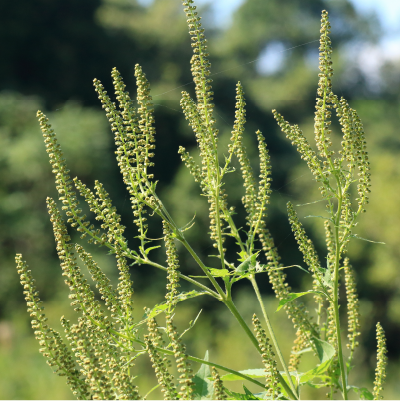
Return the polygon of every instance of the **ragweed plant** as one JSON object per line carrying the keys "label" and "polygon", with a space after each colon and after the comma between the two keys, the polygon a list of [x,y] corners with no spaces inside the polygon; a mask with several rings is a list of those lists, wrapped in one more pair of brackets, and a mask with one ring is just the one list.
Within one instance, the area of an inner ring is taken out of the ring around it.
{"label": "ragweed plant", "polygon": [[[195,99],[183,91],[181,105],[185,116],[196,137],[201,164],[182,146],[178,152],[209,204],[210,237],[219,261],[219,268],[212,268],[196,254],[184,235],[188,227],[180,228],[157,194],[157,182],[151,171],[155,145],[154,113],[149,84],[140,65],[135,66],[137,88],[136,105],[130,96],[118,71],[114,67],[112,75],[117,103],[112,101],[99,80],[94,80],[95,89],[108,118],[115,138],[116,156],[123,180],[128,190],[139,242],[138,249],[130,249],[120,217],[104,186],[96,180],[93,191],[77,178],[71,179],[61,148],[46,116],[39,110],[38,117],[58,190],[61,211],[55,200],[48,198],[47,203],[63,275],[70,292],[71,304],[79,315],[75,324],[62,317],[63,336],[49,327],[32,275],[21,255],[17,255],[16,260],[34,330],[44,356],[57,374],[65,376],[72,391],[79,399],[141,399],[144,395],[135,384],[135,359],[148,356],[165,399],[300,399],[302,386],[326,387],[329,399],[339,391],[345,400],[352,388],[362,397],[379,399],[385,377],[386,351],[383,328],[377,325],[378,363],[373,392],[350,385],[348,380],[359,333],[359,306],[353,269],[348,258],[344,257],[358,219],[365,210],[370,190],[370,171],[363,126],[356,112],[344,98],[339,99],[333,92],[330,29],[327,11],[322,11],[319,65],[320,69],[315,118],[315,148],[311,146],[297,125],[290,125],[277,111],[273,113],[280,127],[308,165],[320,187],[321,199],[326,205],[326,213],[323,217],[326,236],[326,257],[321,261],[292,204],[288,203],[289,220],[307,269],[312,278],[312,289],[302,293],[291,293],[277,249],[266,223],[271,177],[270,159],[264,136],[257,130],[260,172],[258,178],[254,174],[243,141],[246,118],[244,88],[237,83],[235,119],[227,155],[223,160],[219,149],[206,39],[193,0],[185,0],[183,4],[193,48],[191,67],[195,88]],[[174,323],[175,305],[189,298],[206,295],[223,303],[233,315],[259,354],[264,369],[237,371],[209,360],[190,355]],[[133,296],[130,266],[145,265],[165,271],[167,279],[165,302],[146,309],[144,319],[134,319]],[[289,361],[285,361],[257,285],[262,273],[266,273],[279,301],[278,310],[284,309],[297,331]],[[82,244],[72,244],[61,212],[66,213],[67,223],[91,243],[104,247],[115,256],[119,272],[119,281],[116,289]],[[263,321],[253,315],[254,332],[246,323],[232,299],[232,285],[241,280],[250,280],[260,305]],[[242,199],[247,218],[247,229],[236,227],[234,207],[230,207],[224,185],[226,176],[234,171],[232,161],[238,159],[245,193]],[[151,251],[158,247],[148,235],[147,216],[154,216],[161,224],[166,252],[165,265],[152,261]],[[208,282],[208,286],[186,274],[179,261],[177,242],[189,253]],[[341,333],[344,329],[339,318],[339,286],[344,283],[347,297],[348,345],[346,354]],[[338,117],[343,135],[340,151],[334,151],[330,126],[333,112]],[[260,392],[254,395],[244,386],[244,394],[229,390],[228,380],[245,380],[260,387]],[[299,372],[302,353],[312,351],[318,358],[316,367],[308,372]],[[297,299],[306,294],[313,294],[317,306],[315,317]],[[77,256],[87,268],[103,302],[97,300],[77,261]],[[237,261],[228,255],[225,246],[226,237],[234,238],[237,248]],[[86,201],[98,224],[85,215],[79,205],[78,194]],[[188,281],[194,288],[188,292],[179,292],[180,280]],[[202,363],[199,371],[194,375],[194,363]],[[165,314],[165,328],[157,323]],[[176,364],[177,378],[171,372],[172,364]],[[260,264],[261,251],[268,262]]]}

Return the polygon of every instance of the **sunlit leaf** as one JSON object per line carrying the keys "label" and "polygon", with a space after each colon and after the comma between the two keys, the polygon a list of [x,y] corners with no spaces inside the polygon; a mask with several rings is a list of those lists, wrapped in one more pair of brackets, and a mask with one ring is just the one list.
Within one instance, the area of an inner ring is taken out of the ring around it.
{"label": "sunlit leaf", "polygon": [[[210,368],[207,364],[202,364],[199,370],[196,374],[193,379],[194,385],[195,383],[194,390],[194,399],[199,400],[210,400],[214,398],[214,391],[213,382],[207,378],[211,376]],[[204,359],[206,361],[208,361],[208,352],[207,350]]]}
{"label": "sunlit leaf", "polygon": [[[258,378],[265,377],[266,373],[265,373],[264,369],[249,369],[247,370],[239,371],[239,373],[243,374],[252,378]],[[238,376],[232,373],[225,375],[221,377],[221,380],[227,381],[231,381],[244,380],[243,377]]]}
{"label": "sunlit leaf", "polygon": [[311,293],[318,294],[323,294],[323,292],[319,291],[309,290],[309,291],[298,293],[290,293],[287,298],[281,300],[276,311],[277,312],[285,305],[290,302],[298,298]]}

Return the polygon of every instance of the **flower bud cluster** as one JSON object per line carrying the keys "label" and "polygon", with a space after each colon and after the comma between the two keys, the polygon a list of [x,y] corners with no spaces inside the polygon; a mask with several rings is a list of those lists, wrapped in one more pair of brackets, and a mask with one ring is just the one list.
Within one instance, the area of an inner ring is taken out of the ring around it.
{"label": "flower bud cluster", "polygon": [[359,332],[360,326],[359,317],[360,319],[359,306],[359,301],[356,287],[356,283],[354,275],[354,271],[352,267],[349,262],[349,258],[345,258],[343,263],[345,275],[345,280],[347,303],[348,329],[348,336],[349,342],[346,347],[350,349],[350,355],[349,360],[351,361],[353,357],[354,350],[360,344],[355,340],[361,333]]}
{"label": "flower bud cluster", "polygon": [[275,355],[269,342],[269,339],[266,335],[265,331],[262,327],[260,321],[254,313],[252,320],[257,339],[262,353],[262,358],[265,369],[263,370],[265,371],[266,383],[267,395],[269,399],[276,399],[278,394],[279,382],[278,376],[277,363],[275,359]]}
{"label": "flower bud cluster", "polygon": [[326,181],[322,172],[322,167],[317,155],[308,142],[301,129],[296,125],[291,126],[276,110],[271,110],[277,122],[281,129],[285,134],[287,138],[291,141],[292,145],[296,145],[297,150],[300,154],[302,159],[306,161],[310,170],[314,176],[317,181],[322,182]]}
{"label": "flower bud cluster", "polygon": [[[284,265],[279,261],[281,259],[272,237],[268,229],[265,227],[260,230],[258,235],[267,259],[267,271],[271,285],[279,301],[287,299],[291,291],[291,287],[286,281],[287,275],[280,270]],[[311,322],[312,317],[309,316],[309,312],[303,302],[290,302],[285,305],[284,309],[291,320],[295,329],[297,329],[297,341],[293,348],[293,352],[298,352],[310,345],[310,340],[313,335],[318,335],[318,329],[315,323]],[[295,371],[300,359],[301,354],[293,354],[291,366]]]}
{"label": "flower bud cluster", "polygon": [[168,275],[167,277],[168,283],[166,287],[167,291],[168,291],[165,297],[169,306],[169,314],[173,311],[176,305],[176,298],[178,294],[179,282],[178,270],[179,268],[179,262],[177,252],[172,233],[166,222],[163,222],[163,227],[164,239],[167,257],[168,271]]}
{"label": "flower bud cluster", "polygon": [[161,334],[157,328],[157,324],[154,318],[147,321],[147,323],[149,334],[144,337],[145,338],[146,350],[152,362],[152,367],[154,368],[158,382],[161,386],[161,390],[164,395],[164,399],[169,400],[173,400],[178,399],[178,393],[174,381],[174,376],[169,373],[168,369],[170,366],[170,362],[165,356],[161,356],[156,347],[160,344],[164,343],[161,338]]}
{"label": "flower bud cluster", "polygon": [[376,326],[377,350],[377,365],[375,373],[375,377],[374,386],[373,392],[374,400],[382,399],[381,393],[383,390],[383,385],[386,379],[387,351],[385,334],[383,329],[379,322],[378,322]]}
{"label": "flower bud cluster", "polygon": [[[314,245],[307,235],[301,223],[300,222],[291,202],[288,202],[287,206],[288,212],[289,221],[300,251],[302,252],[304,261],[308,266],[313,275],[313,284],[314,290],[318,290],[320,286],[319,279],[318,281],[317,277],[322,268],[316,251]],[[321,294],[315,294],[314,298],[318,305],[323,303],[323,298]]]}
{"label": "flower bud cluster", "polygon": [[223,383],[217,370],[214,366],[211,369],[211,373],[213,378],[214,398],[216,400],[224,400],[225,398]]}
{"label": "flower bud cluster", "polygon": [[16,258],[17,270],[20,277],[20,282],[24,289],[24,293],[28,308],[28,312],[32,318],[31,323],[36,338],[40,345],[40,351],[47,360],[47,362],[51,367],[55,367],[55,373],[61,376],[66,376],[68,385],[69,385],[74,395],[80,398],[87,399],[89,395],[89,389],[76,366],[73,355],[62,339],[59,333],[49,327],[47,323],[47,318],[43,312],[44,308],[35,285],[35,281],[26,263],[22,259],[22,255],[17,253]]}
{"label": "flower bud cluster", "polygon": [[172,314],[167,313],[166,317],[167,329],[167,334],[171,342],[178,371],[180,375],[179,378],[179,382],[181,386],[179,390],[179,395],[180,399],[188,400],[192,400],[194,395],[194,386],[193,377],[194,377],[190,362],[188,360],[186,352],[186,346],[182,342],[179,335],[176,327],[173,323],[173,318]]}

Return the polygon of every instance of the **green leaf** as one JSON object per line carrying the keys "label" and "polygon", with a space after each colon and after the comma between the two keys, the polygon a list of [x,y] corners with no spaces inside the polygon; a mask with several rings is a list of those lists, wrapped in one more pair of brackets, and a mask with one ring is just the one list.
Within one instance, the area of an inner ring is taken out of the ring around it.
{"label": "green leaf", "polygon": [[382,242],[375,241],[363,238],[364,237],[360,237],[356,234],[353,234],[349,236],[351,237],[365,241],[378,244],[382,244],[386,245],[386,243]]}
{"label": "green leaf", "polygon": [[306,348],[305,348],[300,351],[296,352],[291,352],[296,355],[297,355],[313,351],[312,347],[308,347]]}
{"label": "green leaf", "polygon": [[242,258],[238,260],[240,261],[244,261],[236,268],[236,272],[240,273],[244,273],[248,271],[251,268],[255,269],[256,264],[256,260],[258,255],[260,251],[259,251],[254,254],[249,256],[247,259],[243,260],[244,258],[245,252],[240,252],[239,254]]}
{"label": "green leaf", "polygon": [[[208,379],[211,375],[210,369],[208,365],[202,364],[199,370],[194,377],[193,380],[195,386],[194,389],[194,399],[199,400],[212,400],[214,397],[214,391],[213,382]],[[205,355],[204,360],[208,361],[208,350]]]}
{"label": "green leaf", "polygon": [[176,300],[179,302],[192,298],[199,296],[206,295],[208,295],[208,292],[204,291],[200,291],[192,290],[193,291],[185,292],[181,293],[176,296]]}
{"label": "green leaf", "polygon": [[333,289],[334,285],[332,277],[332,273],[330,269],[328,267],[324,272],[323,281],[326,286]]}
{"label": "green leaf", "polygon": [[[150,309],[145,312],[144,319],[135,326],[137,326],[142,324],[146,322],[147,320],[155,317],[166,310],[168,308],[169,304],[166,302],[160,304],[156,304],[150,311]],[[200,292],[195,290],[193,290],[189,292],[185,292],[178,294],[175,298],[176,302],[181,302],[188,299],[199,296],[209,294],[205,291]]]}
{"label": "green leaf", "polygon": [[[239,371],[239,373],[244,374],[252,378],[258,378],[265,377],[266,373],[263,369],[249,369],[247,370]],[[225,375],[221,377],[221,380],[230,381],[246,380],[244,378],[236,375],[232,373]]]}
{"label": "green leaf", "polygon": [[266,392],[259,393],[255,394],[251,393],[245,386],[243,386],[245,393],[239,393],[231,390],[225,389],[225,391],[228,395],[230,400],[261,400],[265,399],[264,397],[266,394]]}
{"label": "green leaf", "polygon": [[[312,381],[313,380],[317,378],[321,380],[325,380],[330,379],[330,376],[324,375],[320,372],[322,371],[326,371],[329,367],[331,361],[327,361],[323,364],[322,364],[315,368],[303,374],[300,378],[300,385],[307,384],[305,383],[312,385],[312,386],[317,385],[319,384],[311,383]],[[328,385],[324,382],[324,386]]]}
{"label": "green leaf", "polygon": [[231,273],[226,269],[220,269],[210,268],[209,271],[213,277],[225,277],[230,275]]}
{"label": "green leaf", "polygon": [[319,359],[321,364],[327,361],[332,359],[335,354],[335,350],[333,346],[327,342],[319,339],[315,337],[313,337],[313,342],[315,346],[317,353]]}
{"label": "green leaf", "polygon": [[320,361],[320,365],[313,369],[305,373],[301,374],[300,379],[300,384],[302,385],[307,383],[313,387],[319,385],[315,383],[311,383],[313,379],[327,380],[331,378],[324,374],[329,367],[335,354],[335,350],[333,346],[326,342],[315,337],[313,337],[313,343],[319,359]]}
{"label": "green leaf", "polygon": [[149,252],[154,249],[160,248],[162,246],[153,246],[155,247],[150,247],[146,249],[145,248],[145,253],[147,256]]}
{"label": "green leaf", "polygon": [[285,305],[290,302],[298,298],[311,293],[318,294],[323,294],[324,296],[323,292],[319,291],[309,290],[309,291],[298,293],[292,293],[288,294],[288,298],[284,299],[282,299],[279,303],[278,307],[276,311],[277,312]]}
{"label": "green leaf", "polygon": [[253,394],[253,393],[249,391],[245,385],[243,385],[243,389],[244,389],[246,395],[246,399],[249,400],[260,400],[260,398],[259,398]]}
{"label": "green leaf", "polygon": [[348,386],[348,389],[352,389],[353,390],[358,394],[359,394],[360,398],[364,400],[372,400],[374,399],[373,395],[368,389],[363,387],[361,388],[359,388],[355,386]]}

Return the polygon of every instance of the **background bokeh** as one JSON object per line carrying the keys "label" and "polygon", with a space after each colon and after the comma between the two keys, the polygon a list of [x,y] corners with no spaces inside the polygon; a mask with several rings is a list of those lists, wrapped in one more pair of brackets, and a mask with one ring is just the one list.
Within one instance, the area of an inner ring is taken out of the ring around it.
{"label": "background bokeh", "polygon": [[[196,144],[179,106],[180,92],[184,89],[193,94],[189,64],[192,51],[180,0],[21,0],[0,3],[0,254],[0,399],[67,399],[73,397],[63,379],[53,374],[38,351],[38,345],[33,336],[14,262],[15,253],[22,253],[33,272],[51,324],[58,329],[60,315],[72,316],[60,271],[45,203],[46,196],[56,197],[53,179],[35,114],[39,108],[47,114],[57,133],[73,177],[77,175],[91,187],[96,178],[103,183],[112,196],[131,238],[135,236],[128,198],[114,159],[114,145],[107,121],[91,85],[96,76],[111,93],[111,68],[117,66],[129,89],[134,94],[134,64],[141,64],[151,84],[155,107],[157,142],[154,173],[159,181],[157,190],[178,223],[184,225],[196,215],[196,225],[187,233],[196,250],[206,259],[213,249],[203,233],[207,231],[207,206],[190,176],[180,162],[177,151],[180,144],[190,149]],[[375,323],[379,320],[386,331],[389,351],[388,383],[385,388],[385,398],[397,399],[399,395],[400,337],[400,210],[398,205],[400,169],[399,101],[400,77],[400,53],[393,40],[393,13],[390,26],[365,3],[342,0],[266,0],[204,1],[199,2],[210,47],[217,119],[221,135],[221,148],[226,148],[234,118],[235,84],[239,79],[243,84],[247,99],[246,145],[257,168],[255,129],[264,133],[272,158],[273,187],[268,223],[285,265],[301,263],[302,259],[287,221],[285,204],[289,199],[296,204],[318,200],[317,187],[299,156],[279,130],[272,117],[271,109],[276,108],[287,120],[300,125],[309,139],[313,137],[313,119],[317,81],[319,23],[321,10],[327,9],[331,16],[334,70],[333,91],[347,98],[360,115],[365,128],[372,169],[372,192],[368,209],[357,227],[357,233],[364,238],[387,243],[382,245],[354,240],[349,249],[349,256],[356,271],[361,302],[362,334],[351,381],[371,388],[375,363]],[[186,336],[190,353],[202,357],[208,349],[210,358],[239,370],[260,366],[260,362],[227,311],[206,299],[196,298],[178,308],[178,325],[183,330],[202,308],[198,323]],[[136,293],[137,317],[141,318],[142,308],[163,300],[166,275],[145,267],[136,267],[131,271]],[[274,313],[276,302],[267,279],[260,278],[260,285],[281,340],[290,349],[294,333],[285,315]],[[257,307],[255,297],[245,283],[236,288],[235,302],[248,321]],[[146,357],[137,364],[142,395],[156,384]],[[87,246],[113,281],[117,279],[115,263],[102,249]],[[242,190],[239,176],[233,174],[227,184],[230,202],[239,208]],[[304,223],[322,255],[323,237],[320,222],[307,219]],[[289,282],[297,291],[304,287],[306,279],[300,270],[289,272]],[[197,273],[196,267],[183,251],[181,261],[182,270],[190,274]],[[156,219],[150,223],[150,235],[160,238],[160,222]],[[305,217],[311,210],[298,207],[299,215]],[[308,392],[303,398],[324,395]],[[244,223],[244,216],[238,213],[239,226]],[[165,260],[162,250],[154,258]],[[304,368],[314,361],[304,359]],[[149,398],[161,396],[156,391]]]}

